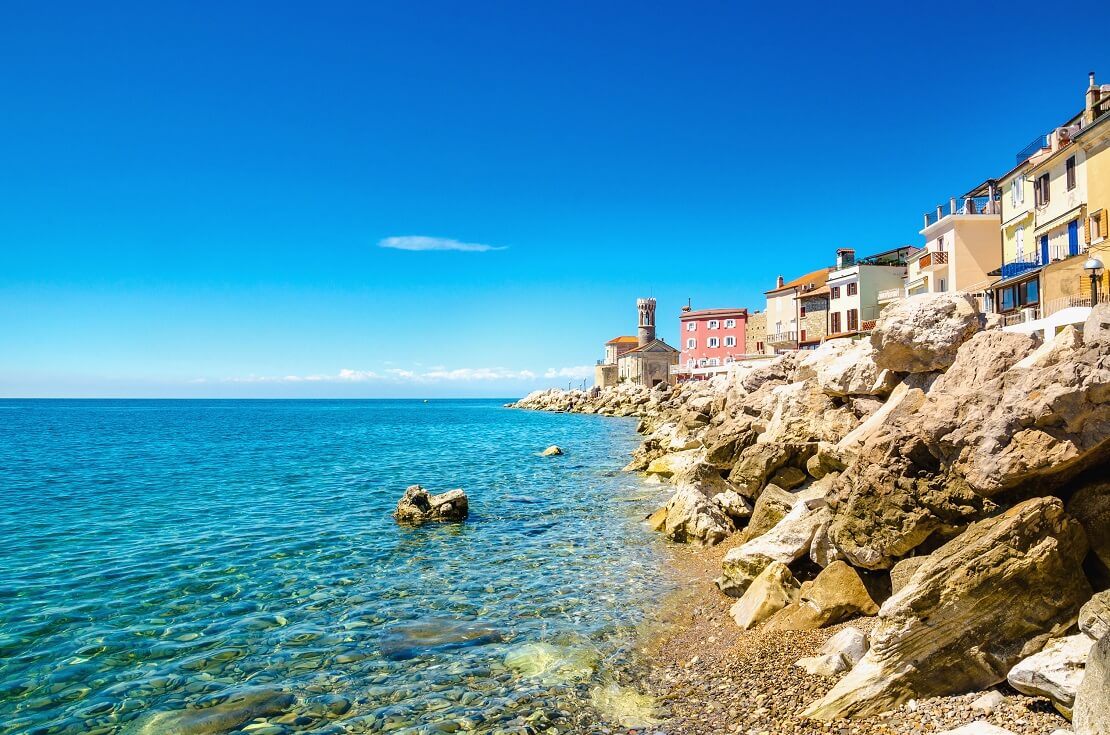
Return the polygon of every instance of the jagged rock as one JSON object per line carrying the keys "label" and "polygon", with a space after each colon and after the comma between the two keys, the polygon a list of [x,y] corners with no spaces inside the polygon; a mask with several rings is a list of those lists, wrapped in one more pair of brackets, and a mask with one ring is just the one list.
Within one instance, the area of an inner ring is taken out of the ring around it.
{"label": "jagged rock", "polygon": [[895,383],[892,371],[880,369],[874,361],[876,350],[870,342],[865,340],[835,339],[825,342],[800,360],[794,375],[794,380],[799,381],[813,379],[825,394],[839,397],[857,395],[887,395]]}
{"label": "jagged rock", "polygon": [[1075,620],[1081,605],[1092,593],[1080,566],[1087,547],[1081,526],[1064,513],[1062,502],[1055,498],[1036,498],[1021,503],[1003,513],[977,523],[930,555],[903,589],[883,604],[867,656],[824,697],[806,708],[804,716],[820,720],[877,714],[913,698],[972,691],[998,684],[1018,660],[1038,650],[1050,638],[1062,634]]}
{"label": "jagged rock", "polygon": [[953,363],[958,348],[980,329],[980,312],[973,296],[965,293],[920,294],[896,301],[882,311],[871,334],[871,342],[875,349],[874,362],[881,369],[913,373],[943,370]]}
{"label": "jagged rock", "polygon": [[796,599],[799,586],[787,566],[780,561],[772,561],[755,579],[737,602],[730,607],[730,614],[738,626],[744,629],[748,629],[768,618]]}
{"label": "jagged rock", "polygon": [[771,530],[759,537],[729,551],[722,562],[722,576],[718,581],[718,586],[727,594],[734,596],[742,595],[758,575],[774,560],[788,565],[800,559],[807,554],[815,530],[827,516],[827,510],[823,508],[816,511],[810,510],[805,503],[796,503],[787,515]]}
{"label": "jagged rock", "polygon": [[466,493],[460,489],[451,490],[438,495],[431,495],[421,485],[414,485],[407,488],[397,505],[394,516],[398,523],[417,524],[433,521],[462,521],[468,517],[468,499]]}
{"label": "jagged rock", "polygon": [[1041,651],[1019,661],[1007,674],[1007,682],[1020,692],[1033,696],[1043,696],[1048,698],[1068,716],[1073,707],[1076,691],[1083,677],[1085,664],[1094,641],[1083,633],[1050,640]]}
{"label": "jagged rock", "polygon": [[806,481],[807,477],[806,473],[795,467],[786,466],[781,468],[774,473],[770,479],[770,482],[786,490],[791,490],[801,485]]}
{"label": "jagged rock", "polygon": [[718,468],[723,469],[731,468],[739,460],[741,453],[755,442],[757,434],[752,425],[752,417],[744,416],[729,420],[711,428],[705,433],[704,442],[706,453],[705,458],[708,463]]}
{"label": "jagged rock", "polygon": [[864,656],[868,648],[867,636],[855,628],[846,628],[829,639],[822,647],[817,656],[802,658],[794,664],[806,670],[808,674],[830,677],[848,670]]}
{"label": "jagged rock", "polygon": [[1110,735],[1110,635],[1103,635],[1091,649],[1087,660],[1085,674],[1077,692],[1072,721],[1077,735]]}
{"label": "jagged rock", "polygon": [[755,539],[774,528],[790,511],[799,500],[796,496],[775,485],[771,484],[766,487],[755,502],[754,509],[745,532],[744,541],[750,541]]}
{"label": "jagged rock", "polygon": [[1087,534],[1090,549],[1106,569],[1110,569],[1110,481],[1097,481],[1085,485],[1073,493],[1067,504],[1067,511],[1080,522]]}
{"label": "jagged rock", "polygon": [[846,466],[835,445],[825,442],[819,442],[813,455],[806,460],[805,465],[806,470],[814,479],[819,480],[834,472],[838,473],[844,470]]}
{"label": "jagged rock", "polygon": [[781,444],[757,443],[743,450],[737,463],[729,473],[728,480],[741,494],[753,499],[757,499],[773,473],[796,457],[796,447]]}
{"label": "jagged rock", "polygon": [[768,364],[749,373],[740,380],[741,387],[748,393],[753,393],[768,384],[775,385],[791,382],[798,360],[797,353],[787,353],[780,356]]}
{"label": "jagged rock", "polygon": [[691,469],[704,461],[704,452],[700,449],[692,449],[675,453],[665,454],[651,461],[645,470],[649,474],[657,474],[665,477],[669,477]]}
{"label": "jagged rock", "polygon": [[667,538],[680,543],[698,543],[713,545],[722,541],[735,530],[734,524],[717,503],[694,484],[685,484],[678,487],[665,507],[662,526],[662,531]]}
{"label": "jagged rock", "polygon": [[890,571],[892,594],[895,594],[906,586],[918,568],[928,560],[927,556],[903,558],[893,566]]}
{"label": "jagged rock", "polygon": [[758,443],[806,444],[821,441],[837,443],[858,425],[858,420],[850,409],[837,403],[820,389],[814,381],[804,381],[778,386],[772,389],[769,399],[761,411],[760,419],[764,427],[757,440]]}
{"label": "jagged rock", "polygon": [[821,571],[815,579],[802,585],[797,602],[785,608],[768,623],[767,630],[814,630],[837,623],[857,615],[874,615],[879,609],[870,595],[862,580],[854,569],[842,561],[835,561]]}
{"label": "jagged rock", "polygon": [[1083,325],[1083,341],[1090,344],[1110,344],[1110,303],[1104,302],[1095,306]]}
{"label": "jagged rock", "polygon": [[1080,608],[1078,623],[1080,630],[1095,640],[1101,639],[1110,632],[1110,589],[1096,594]]}
{"label": "jagged rock", "polygon": [[541,456],[556,456],[564,454],[563,450],[559,446],[555,445],[551,445],[545,449],[541,452]]}
{"label": "jagged rock", "polygon": [[890,427],[898,425],[899,421],[914,414],[925,401],[925,388],[915,385],[915,381],[907,379],[895,386],[887,400],[880,409],[865,419],[836,445],[836,452],[842,456],[852,456],[857,454],[866,446],[880,445],[891,433]]}
{"label": "jagged rock", "polygon": [[842,560],[843,556],[833,543],[829,531],[831,524],[831,517],[822,523],[815,532],[811,545],[809,555],[810,560],[819,567],[825,568],[835,561]]}
{"label": "jagged rock", "polygon": [[750,518],[753,512],[753,507],[751,503],[733,490],[730,489],[713,496],[713,501],[720,507],[723,512],[735,522]]}

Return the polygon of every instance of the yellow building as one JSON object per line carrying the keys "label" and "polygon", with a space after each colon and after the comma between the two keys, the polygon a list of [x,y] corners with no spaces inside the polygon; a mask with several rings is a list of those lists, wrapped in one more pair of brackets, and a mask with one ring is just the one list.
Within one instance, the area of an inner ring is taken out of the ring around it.
{"label": "yellow building", "polygon": [[[1082,324],[1090,310],[1090,279],[1084,268],[1090,248],[1103,252],[1105,215],[1110,167],[1105,116],[1110,106],[1110,85],[1105,91],[1096,85],[1092,73],[1087,91],[1084,110],[1045,136],[1042,146],[1008,175],[1012,187],[1021,179],[1026,201],[1018,205],[1019,193],[1003,198],[1003,206],[1012,205],[1011,217],[1003,216],[1004,249],[1000,280],[993,285],[996,311],[1002,314],[1004,329],[1050,336],[1069,324]],[[1032,195],[1032,233],[1028,228],[1028,198]],[[1006,242],[1007,221],[1013,223],[1014,237]],[[1098,200],[1091,201],[1090,187],[1094,185]],[[1019,243],[1018,224],[1023,232]]]}
{"label": "yellow building", "polygon": [[[1087,197],[1086,238],[1091,255],[1110,266],[1110,187],[1110,85],[1096,86],[1092,77],[1088,90],[1083,121],[1084,127],[1075,138],[1076,143],[1082,147],[1086,159]],[[1083,296],[1090,296],[1090,285],[1089,274],[1083,273],[1078,287]],[[1110,293],[1110,274],[1104,272],[1101,278],[1100,301],[1103,294]]]}

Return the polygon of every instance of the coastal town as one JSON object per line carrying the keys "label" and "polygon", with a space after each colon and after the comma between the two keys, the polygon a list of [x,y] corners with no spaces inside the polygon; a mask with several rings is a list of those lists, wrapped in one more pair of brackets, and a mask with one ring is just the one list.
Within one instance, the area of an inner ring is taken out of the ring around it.
{"label": "coastal town", "polygon": [[823,341],[838,338],[858,339],[871,333],[882,310],[900,299],[924,293],[967,293],[1006,331],[1049,338],[1068,325],[1082,325],[1099,299],[1110,293],[1110,214],[1110,84],[1098,84],[1092,71],[1078,112],[1061,116],[1060,125],[1039,135],[1014,156],[1012,168],[991,173],[979,184],[920,215],[920,241],[873,253],[860,253],[847,246],[830,251],[828,263],[803,274],[781,274],[765,293],[766,302],[755,307],[728,306],[696,309],[686,304],[678,315],[679,343],[673,346],[656,338],[655,299],[638,300],[638,335],[611,338],[595,370],[595,386],[602,389],[627,380],[648,386],[706,378],[727,372],[734,363],[758,363],[788,351],[816,349]]}

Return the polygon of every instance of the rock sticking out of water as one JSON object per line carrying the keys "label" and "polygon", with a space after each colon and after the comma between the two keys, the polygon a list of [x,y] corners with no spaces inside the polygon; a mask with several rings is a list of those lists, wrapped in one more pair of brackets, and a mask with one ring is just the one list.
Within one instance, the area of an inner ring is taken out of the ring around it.
{"label": "rock sticking out of water", "polygon": [[421,485],[413,485],[406,489],[395,510],[394,517],[399,523],[418,524],[430,521],[462,521],[468,517],[468,497],[462,489],[456,489],[437,495],[431,495]]}

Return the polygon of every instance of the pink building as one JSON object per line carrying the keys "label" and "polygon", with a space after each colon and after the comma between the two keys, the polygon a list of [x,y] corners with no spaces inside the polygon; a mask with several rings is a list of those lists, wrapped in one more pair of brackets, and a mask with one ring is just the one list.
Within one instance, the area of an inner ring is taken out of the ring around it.
{"label": "pink building", "polygon": [[747,309],[709,309],[693,311],[687,306],[680,315],[680,360],[677,371],[693,376],[715,372],[710,368],[723,368],[744,355],[748,314]]}

